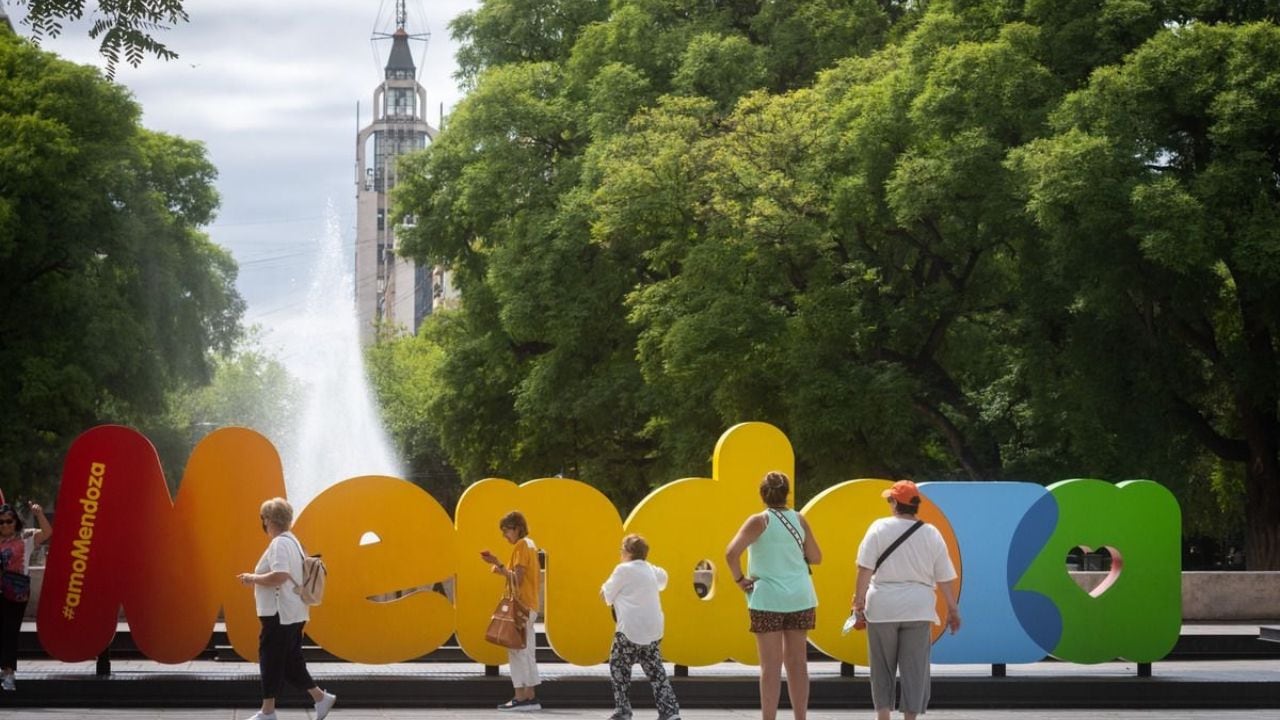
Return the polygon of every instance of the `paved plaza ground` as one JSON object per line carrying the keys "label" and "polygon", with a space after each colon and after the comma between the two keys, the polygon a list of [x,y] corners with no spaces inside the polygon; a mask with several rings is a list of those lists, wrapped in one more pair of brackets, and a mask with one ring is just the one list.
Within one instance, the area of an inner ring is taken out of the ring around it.
{"label": "paved plaza ground", "polygon": [[[934,704],[928,720],[1001,720],[1019,718],[1051,720],[1119,720],[1133,718],[1280,718],[1280,657],[1269,643],[1258,640],[1258,623],[1233,626],[1184,626],[1179,658],[1153,663],[1150,677],[1140,677],[1135,663],[1114,662],[1086,665],[1049,661],[1006,666],[1007,677],[993,678],[991,665],[934,665]],[[243,720],[252,715],[259,700],[258,666],[242,660],[198,659],[169,666],[133,656],[112,659],[110,678],[97,678],[95,661],[68,663],[30,657],[20,660],[17,693],[0,693],[0,720],[87,718],[167,718]],[[308,662],[315,681],[339,694],[340,702],[331,719],[438,718],[445,720],[482,720],[504,716],[493,706],[510,696],[511,689],[505,666],[496,677],[474,662],[442,660],[375,665],[335,662],[331,659]],[[689,669],[688,677],[674,678],[686,720],[752,720],[759,717],[757,693],[758,668],[731,662]],[[539,693],[547,709],[538,714],[558,720],[607,720],[611,706],[607,665],[581,666],[549,661],[539,663],[544,684]],[[811,720],[872,720],[866,667],[856,668],[855,677],[843,676],[838,662],[810,660],[813,698]],[[631,692],[638,720],[656,720],[648,684],[637,671]],[[280,720],[301,720],[312,717],[302,693],[286,693],[281,698]],[[791,712],[783,710],[778,720],[791,720]],[[1195,641],[1197,634],[1209,641],[1208,646]]]}
{"label": "paved plaza ground", "polygon": [[[1102,710],[1057,711],[1053,710],[935,710],[924,715],[927,720],[1151,720],[1157,718],[1172,720],[1250,720],[1274,717],[1275,710],[1126,710],[1122,711]],[[72,720],[91,717],[95,720],[246,720],[257,708],[242,708],[233,710],[81,709],[38,709],[4,710],[5,720]],[[496,718],[510,718],[513,714],[490,710],[420,710],[361,708],[343,710],[340,701],[327,720],[490,720]],[[556,720],[607,720],[609,711],[576,709],[566,710],[547,709],[537,713],[515,714],[517,718]],[[682,713],[683,720],[753,720],[760,717],[758,710],[724,710],[694,709]],[[840,711],[825,710],[809,712],[809,720],[871,720],[874,716],[869,709]],[[277,712],[279,720],[310,720],[314,713],[298,709],[282,709]],[[640,710],[635,720],[652,720],[657,716]],[[792,720],[791,712],[783,710],[777,720]]]}

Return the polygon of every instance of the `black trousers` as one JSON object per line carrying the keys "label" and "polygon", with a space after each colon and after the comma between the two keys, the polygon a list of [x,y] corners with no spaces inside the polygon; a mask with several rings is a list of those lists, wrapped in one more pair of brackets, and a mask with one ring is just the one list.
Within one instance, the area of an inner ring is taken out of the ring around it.
{"label": "black trousers", "polygon": [[277,614],[267,617],[259,617],[261,624],[259,643],[259,663],[263,698],[276,698],[285,681],[297,688],[307,690],[316,686],[307,669],[302,652],[302,635],[305,622],[282,625]]}
{"label": "black trousers", "polygon": [[18,643],[23,619],[27,605],[26,601],[16,602],[0,597],[0,667],[16,670]]}
{"label": "black trousers", "polygon": [[610,658],[610,670],[615,706],[615,716],[631,717],[632,711],[628,693],[633,665],[639,663],[650,681],[658,710],[660,720],[679,717],[679,705],[672,686],[664,668],[658,641],[638,646],[620,632],[615,632]]}

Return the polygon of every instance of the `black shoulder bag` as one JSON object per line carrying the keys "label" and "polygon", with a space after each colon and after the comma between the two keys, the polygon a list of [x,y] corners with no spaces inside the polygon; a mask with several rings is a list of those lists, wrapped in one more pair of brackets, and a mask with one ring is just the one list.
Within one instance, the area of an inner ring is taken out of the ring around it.
{"label": "black shoulder bag", "polygon": [[918,520],[887,548],[882,553],[878,558],[873,572],[878,569],[885,560],[906,540],[917,530],[925,524],[923,520]]}

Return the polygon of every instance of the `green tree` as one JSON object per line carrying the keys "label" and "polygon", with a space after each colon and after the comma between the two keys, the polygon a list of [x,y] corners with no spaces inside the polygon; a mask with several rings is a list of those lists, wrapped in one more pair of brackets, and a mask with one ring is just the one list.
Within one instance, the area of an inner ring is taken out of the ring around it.
{"label": "green tree", "polygon": [[141,129],[137,104],[95,70],[65,62],[13,36],[0,36],[0,335],[0,397],[0,486],[25,491],[54,487],[63,452],[74,435],[95,424],[112,421],[139,424],[164,412],[169,391],[187,384],[205,382],[211,376],[211,353],[228,351],[239,334],[243,302],[234,290],[236,267],[230,256],[195,228],[210,221],[218,201],[211,185],[215,173],[200,144]]}
{"label": "green tree", "polygon": [[750,33],[764,48],[772,79],[770,87],[782,91],[804,87],[812,83],[819,71],[829,68],[842,59],[853,56],[864,56],[881,48],[893,23],[901,20],[908,4],[882,0],[810,0],[760,3],[759,12],[751,20]]}
{"label": "green tree", "polygon": [[[671,197],[697,225],[652,253],[654,274],[675,267],[679,271],[635,291],[632,318],[642,327],[640,351],[647,380],[660,394],[669,451],[689,457],[678,438],[711,439],[726,425],[746,417],[770,420],[788,429],[810,479],[818,486],[862,473],[993,478],[1026,471],[1034,458],[1017,412],[1026,395],[1018,369],[1012,311],[1011,240],[1028,230],[1010,173],[1001,166],[1007,150],[1037,136],[1062,92],[1049,70],[1037,62],[1035,28],[1011,23],[995,34],[967,28],[952,15],[935,12],[903,43],[864,59],[847,59],[823,75],[812,89],[746,98],[689,152],[675,137],[664,143],[690,165],[706,160],[688,179],[670,171],[658,175],[674,192],[635,185],[630,176],[663,160],[651,141],[627,153],[627,139],[614,139],[613,165],[633,167],[605,177],[602,191],[626,193],[610,205],[647,207]],[[618,224],[619,235],[653,223],[639,217]]]}
{"label": "green tree", "polygon": [[301,405],[301,387],[280,361],[261,348],[256,330],[250,337],[241,340],[229,354],[212,356],[212,379],[206,384],[189,384],[169,392],[166,413],[145,420],[141,429],[156,446],[162,461],[170,487],[175,490],[194,447],[205,435],[221,427],[236,426],[251,428],[267,437],[285,455],[291,443]]}
{"label": "green tree", "polygon": [[649,483],[637,434],[646,417],[634,407],[636,391],[642,384],[632,356],[634,336],[618,301],[632,283],[611,250],[591,243],[582,196],[570,191],[579,180],[584,132],[571,104],[557,93],[560,75],[549,62],[494,68],[455,114],[450,131],[427,153],[402,164],[398,201],[422,214],[434,231],[407,235],[403,249],[452,263],[466,300],[460,311],[435,319],[427,331],[450,349],[436,372],[440,380],[432,417],[438,419],[439,443],[459,470],[470,477],[497,472],[525,477],[559,473],[595,479],[632,502]]}
{"label": "green tree", "polygon": [[[1029,148],[1063,132],[1069,94],[1103,77],[1156,34],[1274,15],[1275,2],[1235,4],[1214,0],[946,1],[688,2],[681,0],[616,0],[604,15],[596,4],[542,2],[526,16],[510,1],[484,3],[489,25],[458,25],[474,88],[435,145],[405,165],[398,203],[424,219],[401,250],[455,269],[465,302],[431,330],[443,356],[431,372],[440,447],[465,476],[494,469],[525,477],[562,468],[603,486],[623,503],[649,484],[706,470],[709,449],[727,424],[748,418],[772,421],[789,432],[809,488],[857,475],[1058,480],[1066,474],[1155,478],[1194,498],[1205,489],[1184,478],[1201,473],[1219,498],[1235,487],[1237,473],[1189,442],[1168,414],[1148,423],[1150,383],[1130,383],[1134,373],[1095,369],[1086,348],[1132,331],[1077,310],[1062,278],[1078,277],[1064,246],[1104,259],[1102,249],[1076,249],[1065,232],[1028,210]],[[1194,117],[1197,103],[1214,102],[1193,80],[1163,116]],[[1149,207],[1183,206],[1144,190]],[[1195,526],[1218,529],[1222,523],[1205,514]]]}
{"label": "green tree", "polygon": [[701,96],[716,100],[722,111],[728,112],[740,97],[753,90],[765,87],[764,49],[750,43],[747,39],[737,35],[721,36],[705,33],[693,37],[684,51],[679,68],[673,78],[674,89],[683,94]]}
{"label": "green tree", "polygon": [[[726,114],[743,93],[769,84],[770,58],[752,28],[763,5],[753,2],[701,4],[667,0],[631,0],[614,4],[606,16],[603,3],[540,3],[519,13],[511,2],[490,2],[453,26],[463,44],[464,77],[475,86],[436,143],[424,154],[403,164],[397,198],[403,209],[423,216],[422,229],[404,239],[402,250],[422,260],[447,263],[454,270],[466,301],[460,311],[439,319],[432,331],[448,351],[436,370],[440,445],[464,475],[496,470],[523,476],[564,472],[598,483],[624,506],[672,473],[703,473],[714,434],[691,463],[673,463],[656,451],[665,424],[635,356],[639,329],[623,299],[673,268],[654,269],[654,243],[681,231],[677,228],[629,226],[616,235],[602,228],[657,206],[663,198],[684,202],[664,187],[656,198],[622,197],[626,190],[611,164],[612,136],[628,141],[627,121],[673,89],[690,96],[685,105]],[[778,31],[799,48],[807,31],[830,34],[832,25],[812,13]],[[772,10],[759,27],[774,28],[795,19],[793,12]],[[648,149],[674,159],[656,133]],[[653,219],[685,218],[689,211],[677,207]],[[833,59],[824,55],[802,72],[814,72]],[[612,188],[599,187],[606,173],[612,173]],[[804,82],[790,69],[785,82]],[[653,185],[639,176],[636,187]],[[610,192],[620,201],[607,207]]]}
{"label": "green tree", "polygon": [[462,13],[449,24],[454,39],[463,43],[457,54],[458,69],[456,78],[466,86],[474,86],[483,70],[501,65],[528,62],[560,61],[566,57],[584,26],[607,16],[610,4],[609,0],[486,0],[478,9]]}
{"label": "green tree", "polygon": [[443,418],[434,414],[441,410],[439,399],[441,395],[439,372],[445,358],[445,350],[429,326],[440,321],[438,316],[428,319],[428,330],[416,336],[397,336],[381,334],[378,341],[365,352],[370,380],[379,402],[384,423],[408,469],[408,479],[425,489],[448,510],[454,507],[464,487],[456,470],[449,464],[439,443]]}
{"label": "green tree", "polygon": [[[99,51],[107,60],[107,76],[113,77],[116,66],[122,60],[137,68],[146,53],[165,60],[175,59],[178,55],[151,34],[189,20],[182,0],[97,0],[92,16],[94,20],[89,32],[91,38],[100,40]],[[85,0],[18,0],[19,4],[27,5],[28,10],[24,22],[31,27],[36,41],[46,36],[56,38],[61,34],[63,22],[81,20],[88,4]]]}
{"label": "green tree", "polygon": [[1072,95],[1055,115],[1056,135],[1033,143],[1014,156],[1014,165],[1025,174],[1030,212],[1045,233],[1024,251],[1055,272],[1040,273],[1032,307],[1044,342],[1044,373],[1073,395],[1065,428],[1083,453],[1124,465],[1123,456],[1166,452],[1182,439],[1244,469],[1246,553],[1250,569],[1280,569],[1280,366],[1277,362],[1280,331],[1280,116],[1280,31],[1275,25],[1213,26],[1194,23],[1163,31],[1118,66],[1096,71],[1087,87]]}

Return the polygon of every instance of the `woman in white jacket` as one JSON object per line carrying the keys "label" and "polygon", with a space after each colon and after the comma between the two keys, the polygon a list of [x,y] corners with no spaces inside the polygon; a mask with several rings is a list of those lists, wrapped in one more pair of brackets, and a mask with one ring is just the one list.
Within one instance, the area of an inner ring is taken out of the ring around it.
{"label": "woman in white jacket", "polygon": [[605,602],[613,608],[616,618],[616,630],[610,656],[610,669],[615,706],[611,720],[629,720],[632,716],[628,693],[633,664],[639,663],[650,680],[661,720],[679,720],[679,706],[669,679],[665,672],[659,646],[664,630],[664,618],[658,593],[666,587],[668,577],[666,571],[647,562],[648,545],[642,536],[631,534],[623,539],[620,562],[602,587],[601,594]]}

